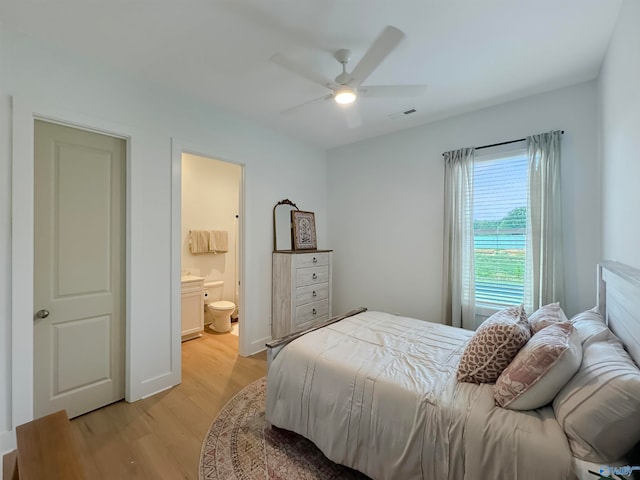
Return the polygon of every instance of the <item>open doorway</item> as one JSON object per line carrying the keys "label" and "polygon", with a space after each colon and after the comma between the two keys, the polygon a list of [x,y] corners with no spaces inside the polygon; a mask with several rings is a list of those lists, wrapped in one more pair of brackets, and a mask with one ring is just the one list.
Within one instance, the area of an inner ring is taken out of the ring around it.
{"label": "open doorway", "polygon": [[220,341],[237,349],[242,331],[240,250],[242,243],[240,223],[243,166],[196,154],[182,153],[181,163],[181,336],[183,341],[205,337],[207,341]]}

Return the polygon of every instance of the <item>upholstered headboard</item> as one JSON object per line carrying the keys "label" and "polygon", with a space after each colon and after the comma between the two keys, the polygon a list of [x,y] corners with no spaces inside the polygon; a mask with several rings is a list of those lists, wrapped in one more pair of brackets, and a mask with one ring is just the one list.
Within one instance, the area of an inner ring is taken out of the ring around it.
{"label": "upholstered headboard", "polygon": [[637,365],[640,366],[640,270],[617,262],[606,261],[598,265],[598,306],[600,313],[611,330],[623,343],[626,349]]}

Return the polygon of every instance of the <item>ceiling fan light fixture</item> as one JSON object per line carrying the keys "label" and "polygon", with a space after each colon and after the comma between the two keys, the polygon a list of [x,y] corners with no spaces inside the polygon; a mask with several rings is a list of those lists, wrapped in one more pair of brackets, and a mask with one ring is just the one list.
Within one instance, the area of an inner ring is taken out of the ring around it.
{"label": "ceiling fan light fixture", "polygon": [[344,105],[352,103],[356,100],[356,92],[354,89],[347,87],[342,87],[336,90],[334,95],[334,99],[336,103]]}

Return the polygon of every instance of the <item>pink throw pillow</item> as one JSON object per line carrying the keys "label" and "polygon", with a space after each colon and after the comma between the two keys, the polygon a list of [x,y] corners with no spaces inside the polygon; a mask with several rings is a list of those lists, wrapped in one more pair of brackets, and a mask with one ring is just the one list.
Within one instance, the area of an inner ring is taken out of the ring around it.
{"label": "pink throw pillow", "polygon": [[577,330],[568,322],[551,324],[536,333],[520,351],[508,367],[502,373],[495,384],[495,399],[497,405],[514,410],[529,410],[539,408],[550,403],[558,393],[579,369],[582,359],[582,345]]}
{"label": "pink throw pillow", "polygon": [[555,323],[568,322],[568,320],[560,305],[556,302],[541,307],[528,317],[532,335],[534,335],[544,328]]}

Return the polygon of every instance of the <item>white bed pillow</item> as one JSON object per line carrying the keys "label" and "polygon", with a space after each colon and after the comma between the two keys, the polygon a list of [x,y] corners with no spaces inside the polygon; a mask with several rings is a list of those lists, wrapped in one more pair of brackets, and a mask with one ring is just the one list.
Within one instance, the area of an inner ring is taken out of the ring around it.
{"label": "white bed pillow", "polygon": [[532,335],[534,335],[545,327],[555,323],[559,323],[568,322],[568,319],[557,301],[556,303],[551,303],[541,307],[530,315],[528,319],[530,326]]}
{"label": "white bed pillow", "polygon": [[578,371],[560,391],[554,400],[553,407],[557,419],[568,437],[571,450],[576,457],[593,462],[610,462],[623,457],[640,439],[640,371],[617,338],[610,331],[606,339],[588,339],[583,346],[583,361]]}
{"label": "white bed pillow", "polygon": [[457,372],[457,379],[461,382],[478,383],[494,383],[500,375],[530,338],[530,329],[523,306],[509,307],[494,314],[480,325],[467,345],[460,360]]}
{"label": "white bed pillow", "polygon": [[595,308],[580,313],[571,318],[571,322],[577,330],[583,345],[589,341],[605,340],[609,338],[616,338],[604,322],[596,306]]}
{"label": "white bed pillow", "polygon": [[496,382],[495,389],[495,399],[497,405],[514,410],[532,410],[549,404],[560,390],[578,370],[582,359],[582,349],[580,336],[568,321],[560,323],[553,323],[537,332],[520,351],[514,359],[502,373]]}

